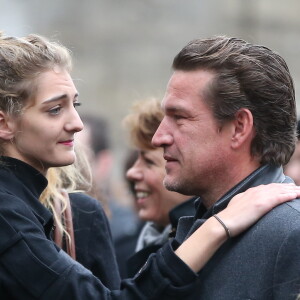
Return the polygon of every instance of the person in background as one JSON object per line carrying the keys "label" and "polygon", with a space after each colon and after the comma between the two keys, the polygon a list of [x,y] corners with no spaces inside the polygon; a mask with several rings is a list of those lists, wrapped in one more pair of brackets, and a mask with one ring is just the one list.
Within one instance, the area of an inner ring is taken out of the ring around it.
{"label": "person in background", "polygon": [[[132,147],[130,147],[125,157],[124,164],[124,168],[123,174],[124,172],[124,177],[128,186],[129,191],[132,197],[134,198],[135,192],[134,186],[134,182],[128,179],[127,175],[127,171],[133,166],[137,159],[139,154],[137,150],[136,149],[132,149]],[[137,206],[135,201],[134,200],[134,205],[136,210],[137,210]]]}
{"label": "person in background", "polygon": [[[285,61],[280,55],[264,46],[252,44],[238,38],[222,36],[216,36],[212,38],[191,40],[173,59],[173,73],[170,78],[162,104],[165,115],[152,140],[153,144],[164,149],[164,157],[166,161],[166,175],[163,181],[167,189],[188,195],[193,194],[199,196],[195,217],[180,220],[175,239],[179,244],[198,228],[204,226],[210,217],[217,218],[222,225],[222,212],[236,194],[261,184],[292,182],[290,178],[284,175],[282,168],[289,160],[295,148],[296,132],[296,107],[293,81]],[[238,237],[227,241],[199,274],[197,286],[191,295],[185,299],[225,300],[240,299],[294,299],[299,292],[300,280],[300,199],[278,206]],[[224,222],[230,228],[235,219]]]}
{"label": "person in background", "polygon": [[[127,263],[128,259],[135,251],[136,246],[139,235],[145,223],[140,219],[136,217],[136,221],[131,225],[135,225],[131,230],[126,232],[126,234],[121,235],[120,234],[118,238],[114,239],[114,243],[117,261],[120,273],[121,278],[128,278],[128,267]],[[132,149],[129,149],[125,156],[123,171],[125,183],[127,186],[128,192],[128,196],[131,200],[133,204],[132,206],[136,216],[137,215],[137,209],[134,196],[134,187],[132,182],[128,180],[126,176],[127,170],[131,168],[137,158],[138,152]]]}
{"label": "person in background", "polygon": [[110,134],[109,128],[107,120],[103,117],[89,114],[82,114],[81,117],[84,127],[82,131],[77,134],[78,139],[84,148],[91,163],[93,177],[102,194],[108,198],[112,197],[111,196],[111,180],[114,157],[111,149]]}
{"label": "person in background", "polygon": [[134,275],[143,265],[146,261],[150,254],[155,252],[164,245],[171,235],[175,233],[179,217],[185,216],[191,216],[195,214],[194,205],[194,201],[191,196],[187,196],[174,192],[168,191],[163,184],[163,179],[166,174],[162,148],[155,148],[151,143],[152,138],[160,123],[163,118],[163,113],[160,103],[157,99],[151,99],[138,102],[133,105],[132,110],[124,119],[124,124],[129,133],[131,143],[138,152],[138,155],[133,165],[127,171],[127,179],[132,182],[135,201],[139,218],[146,222],[140,233],[135,250],[136,253],[128,260],[127,268],[129,277]]}
{"label": "person in background", "polygon": [[108,218],[113,240],[113,244],[115,248],[117,261],[121,278],[127,277],[126,265],[127,259],[132,253],[135,241],[141,224],[137,216],[135,208],[131,202],[130,193],[128,193],[126,188],[122,188],[123,192],[117,192],[119,185],[113,177],[114,157],[111,145],[110,132],[107,120],[102,116],[97,116],[89,114],[85,114],[81,116],[85,128],[77,134],[78,140],[84,147],[92,167],[92,173],[94,182],[93,187],[105,200],[106,206],[104,207]]}
{"label": "person in background", "polygon": [[75,162],[74,139],[76,133],[82,130],[83,124],[76,109],[80,104],[77,90],[70,75],[71,67],[71,59],[68,50],[60,44],[50,41],[38,35],[29,35],[22,38],[8,37],[0,34],[0,178],[0,226],[1,230],[0,249],[0,299],[39,299],[46,300],[75,299],[130,300],[153,299],[183,299],[190,293],[198,277],[196,273],[200,271],[229,236],[234,237],[259,220],[264,214],[277,205],[300,195],[300,188],[294,185],[284,184],[276,184],[258,187],[236,196],[228,207],[219,213],[219,217],[230,224],[230,230],[213,217],[209,219],[174,251],[170,242],[148,259],[142,270],[132,278],[121,281],[121,289],[111,291],[87,269],[70,257],[54,243],[51,237],[53,229],[52,213],[40,202],[39,197],[48,184],[46,178],[49,168],[69,165]]}
{"label": "person in background", "polygon": [[[60,245],[66,252],[68,243],[75,245],[75,255],[73,258],[94,274],[108,289],[117,290],[120,286],[120,276],[117,263],[108,220],[100,201],[90,196],[93,195],[93,182],[89,162],[81,145],[77,142],[75,149],[76,157],[74,164],[62,167],[50,168],[47,173],[48,185],[41,195],[40,200],[44,205],[52,211],[54,216],[56,227],[55,231],[60,230],[61,241]],[[67,229],[67,214],[64,219],[62,216],[70,204],[73,227],[73,235],[71,237]],[[54,205],[58,205],[61,209],[57,211]]]}
{"label": "person in background", "polygon": [[300,185],[300,120],[298,120],[297,125],[297,140],[295,150],[291,158],[288,163],[284,166],[284,171],[286,175],[292,178],[297,185]]}

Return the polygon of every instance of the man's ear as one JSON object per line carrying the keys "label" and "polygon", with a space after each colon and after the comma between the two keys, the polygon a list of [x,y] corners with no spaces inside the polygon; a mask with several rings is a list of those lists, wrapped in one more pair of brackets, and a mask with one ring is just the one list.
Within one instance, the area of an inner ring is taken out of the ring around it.
{"label": "man's ear", "polygon": [[0,138],[7,141],[11,140],[14,136],[14,132],[12,124],[8,115],[2,111],[0,111]]}
{"label": "man's ear", "polygon": [[234,129],[232,133],[231,144],[231,146],[235,149],[239,148],[244,145],[248,144],[250,145],[255,133],[253,122],[253,116],[250,110],[245,108],[241,108],[243,109],[238,110],[235,115],[235,120],[233,121]]}

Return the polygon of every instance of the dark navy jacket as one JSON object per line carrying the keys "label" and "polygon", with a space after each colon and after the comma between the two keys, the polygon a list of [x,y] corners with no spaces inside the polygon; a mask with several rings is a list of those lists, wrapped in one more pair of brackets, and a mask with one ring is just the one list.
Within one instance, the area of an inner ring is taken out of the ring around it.
{"label": "dark navy jacket", "polygon": [[[191,296],[183,299],[224,300],[250,299],[261,300],[295,300],[300,292],[300,200],[298,199],[283,204],[273,209],[245,232],[238,236],[227,241],[215,254],[200,272],[197,281],[197,287]],[[290,178],[283,175],[282,168],[270,166],[264,166],[254,172],[228,192],[207,211],[199,199],[198,209],[195,218],[180,218],[176,239],[180,242],[205,222],[207,218],[219,212],[226,207],[233,196],[250,188],[262,184],[266,184],[274,182],[291,182]]]}
{"label": "dark navy jacket", "polygon": [[80,264],[71,259],[66,253],[58,248],[50,238],[53,225],[52,215],[38,200],[40,194],[47,185],[47,180],[37,170],[18,160],[9,158],[2,158],[6,166],[1,166],[0,173],[0,299],[18,299],[22,300],[33,299],[55,300],[66,299],[78,300],[93,299],[103,300],[108,299],[122,299],[126,300],[133,299],[183,299],[191,289],[196,276],[173,252],[169,243],[156,254],[151,256],[141,271],[132,279],[122,281],[122,290],[111,291],[107,288],[89,271]]}
{"label": "dark navy jacket", "polygon": [[[164,245],[162,244],[156,244],[154,245],[150,245],[142,249],[135,253],[128,259],[127,264],[127,273],[128,277],[134,276],[147,260],[150,254],[154,253]],[[194,216],[195,212],[195,207],[194,203],[196,198],[194,197],[187,200],[174,207],[169,213],[169,217],[171,225],[171,231],[169,235],[170,238],[175,236],[176,231],[178,224],[179,219],[183,216]]]}
{"label": "dark navy jacket", "polygon": [[69,193],[72,210],[76,256],[76,260],[92,272],[95,276],[99,278],[104,285],[110,289],[120,289],[120,278],[110,229],[107,217],[99,201],[83,193]]}

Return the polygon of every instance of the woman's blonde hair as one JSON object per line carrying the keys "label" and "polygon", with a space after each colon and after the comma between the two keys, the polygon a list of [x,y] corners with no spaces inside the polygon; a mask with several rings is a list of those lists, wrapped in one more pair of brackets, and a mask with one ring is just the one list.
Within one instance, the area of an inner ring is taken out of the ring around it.
{"label": "woman's blonde hair", "polygon": [[126,128],[129,132],[130,137],[131,141],[137,148],[144,149],[154,149],[151,143],[152,138],[162,120],[164,116],[161,106],[160,101],[154,98],[153,98],[137,102],[133,104],[132,108],[131,113],[124,118],[123,123]]}
{"label": "woman's blonde hair", "polygon": [[56,42],[50,41],[44,37],[35,34],[31,34],[23,38],[9,37],[0,32],[0,110],[15,115],[19,114],[27,101],[33,97],[36,89],[36,80],[41,73],[48,71],[57,67],[70,72],[72,67],[70,52],[67,48]]}
{"label": "woman's blonde hair", "polygon": [[43,192],[40,197],[40,202],[42,203],[53,212],[54,218],[59,229],[61,233],[66,235],[70,241],[70,237],[66,230],[64,223],[61,220],[61,216],[58,216],[54,206],[54,200],[58,201],[61,205],[62,211],[66,210],[67,204],[67,200],[60,191],[64,190],[68,193],[75,192],[80,192],[91,193],[92,189],[92,175],[91,168],[83,147],[81,144],[77,143],[75,147],[76,159],[74,164],[66,166],[49,168],[47,173],[48,185],[46,189]]}

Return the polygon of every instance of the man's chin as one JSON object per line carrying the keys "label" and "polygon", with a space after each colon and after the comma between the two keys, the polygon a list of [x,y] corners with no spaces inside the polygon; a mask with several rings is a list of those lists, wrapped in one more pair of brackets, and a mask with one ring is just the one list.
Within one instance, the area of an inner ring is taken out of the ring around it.
{"label": "man's chin", "polygon": [[164,185],[167,190],[179,193],[185,195],[189,196],[190,195],[194,195],[194,194],[190,189],[190,185],[184,183],[184,182],[177,180],[177,181],[172,178],[172,180],[166,176],[163,182]]}
{"label": "man's chin", "polygon": [[180,184],[179,186],[178,182],[173,179],[169,178],[169,176],[167,175],[164,180],[163,183],[166,189],[170,191],[178,192],[178,189],[180,189]]}

